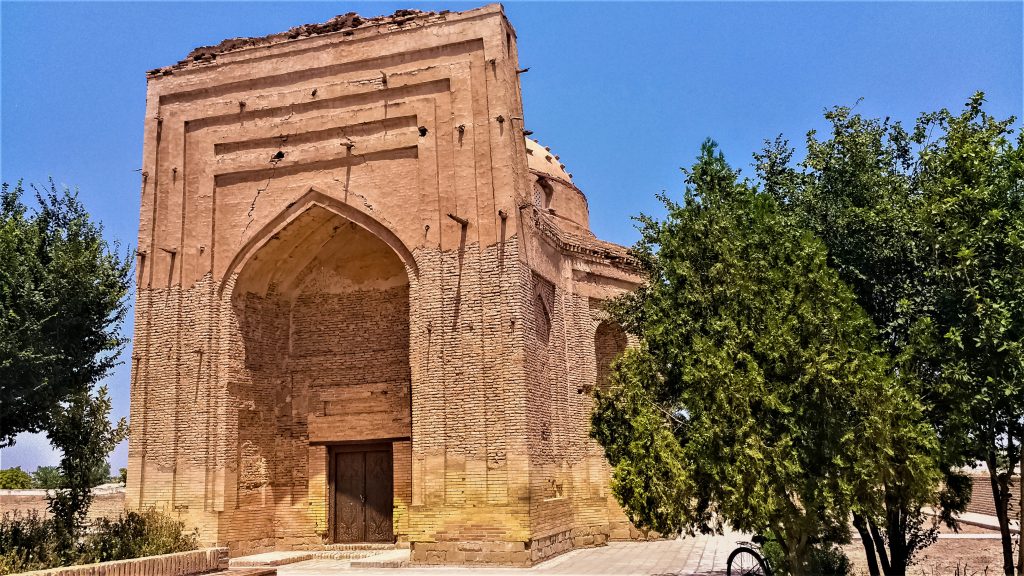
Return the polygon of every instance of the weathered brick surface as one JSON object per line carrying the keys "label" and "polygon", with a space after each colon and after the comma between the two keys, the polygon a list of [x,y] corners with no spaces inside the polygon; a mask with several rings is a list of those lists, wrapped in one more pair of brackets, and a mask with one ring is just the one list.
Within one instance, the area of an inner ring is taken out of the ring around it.
{"label": "weathered brick surface", "polygon": [[238,40],[196,52],[193,59],[149,73],[140,228],[128,504],[172,508],[209,543],[228,546],[234,554],[321,547],[332,540],[331,445],[390,442],[394,476],[394,534],[415,562],[529,564],[577,546],[599,545],[629,525],[608,492],[608,467],[601,450],[588,436],[591,390],[607,377],[607,364],[627,345],[624,336],[607,322],[601,303],[637,285],[639,276],[624,248],[597,240],[589,230],[586,200],[551,151],[524,139],[514,31],[497,4],[462,13],[397,12],[393,17],[364,20],[348,18],[262,39]]}

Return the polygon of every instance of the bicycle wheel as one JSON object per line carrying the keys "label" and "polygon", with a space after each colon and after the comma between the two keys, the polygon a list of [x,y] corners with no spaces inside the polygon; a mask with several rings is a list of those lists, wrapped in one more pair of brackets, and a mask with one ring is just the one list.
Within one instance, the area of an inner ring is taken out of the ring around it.
{"label": "bicycle wheel", "polygon": [[732,551],[727,562],[727,576],[771,576],[771,572],[762,556],[758,552],[751,548],[741,546]]}

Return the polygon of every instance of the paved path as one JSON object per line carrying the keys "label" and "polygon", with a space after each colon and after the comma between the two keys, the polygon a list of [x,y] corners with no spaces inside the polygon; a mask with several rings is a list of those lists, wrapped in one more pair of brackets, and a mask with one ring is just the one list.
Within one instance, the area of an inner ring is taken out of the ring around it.
{"label": "paved path", "polygon": [[542,574],[587,576],[591,575],[674,576],[696,574],[711,576],[725,575],[727,557],[735,545],[735,541],[743,539],[738,533],[717,537],[701,536],[668,541],[646,542],[614,542],[602,547],[574,550],[530,568],[432,567],[397,568],[350,568],[348,560],[314,559],[278,567],[278,576],[325,576],[342,572],[364,576],[424,576],[459,575],[506,576]]}
{"label": "paved path", "polygon": [[[961,514],[957,517],[961,522],[998,531],[999,529],[998,517],[974,513],[966,512]],[[1009,523],[1011,533],[1015,534],[1020,532],[1019,520],[1012,518]]]}

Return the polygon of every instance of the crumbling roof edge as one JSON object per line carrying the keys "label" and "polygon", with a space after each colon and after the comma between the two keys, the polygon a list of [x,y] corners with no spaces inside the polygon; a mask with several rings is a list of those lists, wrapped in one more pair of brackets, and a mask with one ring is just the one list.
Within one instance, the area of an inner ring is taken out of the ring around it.
{"label": "crumbling roof edge", "polygon": [[573,182],[532,168],[528,168],[529,171],[536,176],[549,180],[557,182],[569,188],[581,197],[585,204],[589,207],[589,201],[585,193]]}
{"label": "crumbling roof edge", "polygon": [[438,23],[475,17],[495,13],[500,14],[509,27],[515,32],[504,13],[504,6],[499,3],[490,3],[483,6],[459,12],[445,10],[434,12],[422,11],[414,9],[399,9],[392,14],[372,17],[363,17],[353,12],[336,16],[325,22],[305,24],[291,28],[285,31],[258,37],[239,37],[226,39],[215,45],[195,47],[184,59],[174,64],[153,69],[147,71],[147,80],[173,74],[177,71],[216,63],[218,56],[238,53],[258,48],[264,48],[302,40],[335,34],[354,35],[356,30],[363,30],[385,26],[398,26],[400,31],[403,25],[432,18],[440,20],[421,22],[420,28]]}
{"label": "crumbling roof edge", "polygon": [[[599,239],[595,236],[591,238],[585,238],[561,229],[552,219],[550,215],[534,208],[533,222],[540,235],[548,240],[564,254],[591,259],[632,274],[642,275],[642,270],[640,262],[632,253],[630,248]],[[526,208],[530,204],[523,204],[520,208]]]}

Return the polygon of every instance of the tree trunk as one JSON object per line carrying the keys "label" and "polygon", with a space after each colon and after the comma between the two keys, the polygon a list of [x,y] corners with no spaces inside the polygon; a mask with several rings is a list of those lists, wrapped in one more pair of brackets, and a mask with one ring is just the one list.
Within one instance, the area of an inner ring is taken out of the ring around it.
{"label": "tree trunk", "polygon": [[868,526],[876,547],[882,571],[886,576],[891,576],[891,568],[887,552],[887,548],[885,540],[875,524],[872,520],[868,519]]}
{"label": "tree trunk", "polygon": [[1024,434],[1022,434],[1019,448],[1020,456],[1020,472],[1018,475],[1018,482],[1020,494],[1020,498],[1018,508],[1018,553],[1017,576],[1024,576]]}
{"label": "tree trunk", "polygon": [[908,559],[906,540],[906,524],[907,514],[898,501],[887,502],[887,533],[889,569],[886,576],[905,576],[907,567]]}
{"label": "tree trunk", "polygon": [[879,570],[874,543],[865,521],[864,517],[854,513],[853,519],[853,523],[861,537],[862,544],[864,548],[868,564],[869,572],[869,576],[881,576]]}
{"label": "tree trunk", "polygon": [[990,450],[986,463],[988,467],[995,505],[996,513],[1000,531],[1003,556],[1003,571],[1006,576],[1014,576],[1014,567],[1012,543],[1012,536],[1009,528],[1008,513],[1009,491],[1005,478],[1000,478],[996,468],[997,462],[995,451]]}
{"label": "tree trunk", "polygon": [[787,543],[787,553],[790,571],[791,576],[815,576],[809,574],[809,568],[807,564],[807,552],[808,544],[806,536],[798,536],[800,537],[790,538]]}

